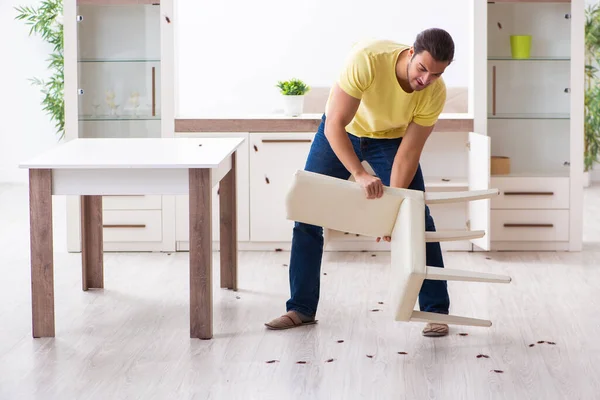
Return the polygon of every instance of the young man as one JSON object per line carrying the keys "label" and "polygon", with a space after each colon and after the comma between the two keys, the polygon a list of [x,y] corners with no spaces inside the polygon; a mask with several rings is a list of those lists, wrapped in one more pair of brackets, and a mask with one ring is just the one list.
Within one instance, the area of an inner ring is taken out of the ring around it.
{"label": "young man", "polygon": [[[445,104],[446,88],[441,76],[453,59],[454,45],[452,38],[445,30],[433,28],[419,33],[412,47],[388,41],[372,41],[360,44],[355,47],[339,79],[331,91],[322,121],[313,141],[305,166],[306,170],[347,180],[351,175],[364,189],[365,195],[371,199],[382,197],[384,186],[425,190],[423,177],[419,163],[421,152]],[[320,273],[323,250],[323,231],[321,227],[296,222],[294,226],[289,273],[291,297],[286,303],[287,313],[265,324],[269,329],[284,329],[314,323],[320,292]],[[450,304],[446,281],[433,281],[425,280],[419,296],[419,304],[422,311],[448,314]],[[444,267],[440,243],[426,243],[426,261],[429,266]],[[424,336],[443,336],[449,332],[446,324],[427,324],[423,331]],[[434,222],[426,206],[425,218],[427,231],[435,231]],[[372,176],[363,168],[362,161],[367,161],[377,176]]]}

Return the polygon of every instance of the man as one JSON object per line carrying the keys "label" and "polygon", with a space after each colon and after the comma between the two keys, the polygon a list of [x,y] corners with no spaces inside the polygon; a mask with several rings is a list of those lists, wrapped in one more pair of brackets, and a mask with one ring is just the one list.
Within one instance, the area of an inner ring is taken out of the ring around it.
{"label": "man", "polygon": [[[441,76],[454,57],[454,42],[445,30],[433,28],[419,33],[412,47],[388,41],[372,41],[355,46],[347,63],[330,94],[322,121],[313,141],[305,166],[305,170],[344,179],[351,177],[364,188],[366,198],[373,199],[383,196],[383,185],[425,191],[423,177],[419,163],[421,152],[445,104],[446,88]],[[323,231],[321,227],[296,222],[294,226],[289,271],[291,298],[286,302],[287,313],[265,324],[269,329],[284,329],[315,323],[320,287],[320,273],[323,250]],[[448,314],[450,304],[446,281],[433,281],[425,280],[419,296],[420,310]],[[428,266],[444,267],[440,243],[426,243],[426,261]],[[449,333],[446,324],[427,324],[423,331],[424,336],[443,336]],[[434,222],[426,206],[425,218],[427,231],[435,231]],[[372,176],[363,168],[362,161],[367,161],[377,176]]]}

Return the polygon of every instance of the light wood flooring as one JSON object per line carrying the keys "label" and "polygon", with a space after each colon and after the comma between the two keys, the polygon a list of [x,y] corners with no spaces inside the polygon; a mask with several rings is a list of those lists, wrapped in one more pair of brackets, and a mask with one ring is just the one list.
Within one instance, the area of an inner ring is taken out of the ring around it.
{"label": "light wood flooring", "polygon": [[289,252],[241,252],[240,257],[239,293],[218,289],[218,253],[214,258],[215,337],[211,342],[189,339],[188,254],[105,254],[105,290],[81,292],[80,254],[67,254],[64,236],[64,203],[59,197],[55,203],[55,249],[56,339],[32,339],[31,332],[27,186],[0,186],[0,400],[45,399],[461,399],[600,399],[600,187],[586,189],[585,252],[573,253],[446,253],[446,266],[509,274],[515,279],[509,285],[449,282],[453,314],[492,319],[492,328],[452,328],[448,338],[422,338],[422,323],[394,323],[385,302],[389,256],[383,253],[327,253],[324,260],[321,302],[317,325],[286,331],[266,331],[262,323],[283,313],[288,293],[287,267]]}

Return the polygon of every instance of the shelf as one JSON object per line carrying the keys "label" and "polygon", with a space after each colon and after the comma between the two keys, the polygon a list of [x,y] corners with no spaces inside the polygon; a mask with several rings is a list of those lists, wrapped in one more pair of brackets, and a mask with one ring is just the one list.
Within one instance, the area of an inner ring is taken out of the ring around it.
{"label": "shelf", "polygon": [[89,59],[81,59],[77,61],[80,63],[156,63],[160,62],[160,59],[140,59],[142,58],[134,59],[106,59],[102,58],[94,59]]}
{"label": "shelf", "polygon": [[84,116],[79,116],[79,121],[150,121],[159,120],[162,118],[159,116],[152,116],[146,115],[134,116],[130,115],[116,116],[94,116],[86,115]]}
{"label": "shelf", "polygon": [[530,114],[524,113],[520,114],[510,113],[504,114],[495,114],[497,115],[488,114],[488,119],[543,119],[566,120],[571,118],[569,114],[556,113],[550,114],[544,114],[534,113]]}
{"label": "shelf", "polygon": [[562,171],[531,171],[517,172],[513,172],[509,174],[501,175],[491,175],[491,179],[498,178],[567,178],[571,175],[569,170],[564,170]]}
{"label": "shelf", "polygon": [[527,59],[516,59],[509,56],[489,56],[487,60],[494,61],[511,61],[524,62],[529,61],[529,62],[552,61],[570,61],[570,57],[566,56],[553,56],[535,57],[531,57]]}

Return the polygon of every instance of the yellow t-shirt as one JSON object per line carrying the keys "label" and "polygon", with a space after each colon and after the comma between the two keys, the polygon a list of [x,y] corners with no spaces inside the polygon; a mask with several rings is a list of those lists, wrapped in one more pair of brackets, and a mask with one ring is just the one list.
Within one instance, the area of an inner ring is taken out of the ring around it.
{"label": "yellow t-shirt", "polygon": [[[446,98],[446,87],[441,77],[424,90],[408,93],[403,90],[397,80],[395,67],[398,57],[402,51],[411,47],[386,40],[379,40],[359,43],[355,45],[347,62],[341,73],[337,83],[347,94],[361,100],[357,113],[350,124],[346,126],[347,132],[360,137],[387,138],[395,138],[402,137],[411,121],[423,126],[431,126],[435,124],[445,104]],[[326,115],[329,104],[329,99],[326,108]]]}

